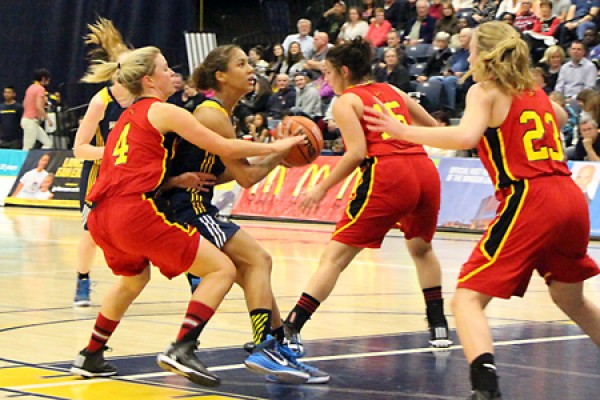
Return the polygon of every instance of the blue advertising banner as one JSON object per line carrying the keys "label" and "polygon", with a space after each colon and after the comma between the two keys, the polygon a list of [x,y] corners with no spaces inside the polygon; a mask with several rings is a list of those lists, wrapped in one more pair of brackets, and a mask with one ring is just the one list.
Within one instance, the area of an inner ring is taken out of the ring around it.
{"label": "blue advertising banner", "polygon": [[581,189],[588,202],[590,208],[591,230],[591,237],[600,237],[600,197],[597,193],[600,182],[600,163],[594,162],[578,162],[570,162],[569,167],[572,172],[572,176],[575,182]]}
{"label": "blue advertising banner", "polygon": [[27,151],[20,150],[4,149],[0,149],[0,176],[9,176],[16,177],[18,174],[27,156]]}
{"label": "blue advertising banner", "polygon": [[484,230],[495,216],[498,203],[494,195],[494,188],[486,171],[479,159],[473,158],[441,158],[438,166],[441,182],[441,207],[438,222],[438,227],[445,228],[476,230]]}

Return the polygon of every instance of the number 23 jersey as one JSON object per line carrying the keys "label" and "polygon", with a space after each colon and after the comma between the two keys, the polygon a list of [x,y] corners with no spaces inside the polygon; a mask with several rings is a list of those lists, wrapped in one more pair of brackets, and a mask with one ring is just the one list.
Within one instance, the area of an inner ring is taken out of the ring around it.
{"label": "number 23 jersey", "polygon": [[514,96],[507,116],[502,124],[497,128],[488,128],[478,145],[479,155],[493,182],[496,189],[504,188],[517,181],[543,176],[558,175],[568,176],[571,174],[564,159],[564,155],[559,128],[552,105],[542,89]]}

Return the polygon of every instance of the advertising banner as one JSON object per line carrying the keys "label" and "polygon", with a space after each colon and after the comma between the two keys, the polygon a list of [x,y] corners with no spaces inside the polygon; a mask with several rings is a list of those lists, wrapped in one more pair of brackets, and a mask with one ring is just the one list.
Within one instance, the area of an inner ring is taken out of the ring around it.
{"label": "advertising banner", "polygon": [[79,209],[79,182],[83,161],[75,158],[71,150],[30,150],[23,164],[8,196],[5,200],[5,205],[21,205],[41,207],[66,208]]}
{"label": "advertising banner", "polygon": [[591,236],[596,237],[600,237],[600,197],[597,193],[600,182],[600,163],[596,162],[580,162],[570,162],[569,166],[572,172],[572,177],[577,185],[580,187],[587,201],[590,208],[591,230]]}
{"label": "advertising banner", "polygon": [[0,149],[0,205],[4,204],[4,200],[10,191],[19,172],[27,156],[27,151],[7,149]]}
{"label": "advertising banner", "polygon": [[318,210],[314,210],[309,213],[304,213],[298,208],[298,204],[306,190],[315,186],[319,181],[328,176],[341,157],[334,156],[321,156],[311,164],[303,167],[289,168],[278,166],[262,181],[251,188],[243,190],[233,208],[232,216],[261,217],[277,219],[328,222],[336,222],[342,214],[360,175],[358,169],[337,185],[332,188],[323,199]]}

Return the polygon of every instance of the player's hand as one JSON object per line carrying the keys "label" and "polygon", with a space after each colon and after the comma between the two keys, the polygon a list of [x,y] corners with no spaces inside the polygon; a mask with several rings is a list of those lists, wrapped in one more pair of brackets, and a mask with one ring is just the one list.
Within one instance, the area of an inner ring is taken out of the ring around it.
{"label": "player's hand", "polygon": [[385,132],[398,139],[403,139],[402,135],[404,131],[404,125],[392,115],[389,111],[379,99],[374,98],[375,102],[378,106],[378,110],[372,107],[365,107],[364,109],[363,118],[367,124],[367,129],[368,129],[374,132]]}
{"label": "player's hand", "polygon": [[298,136],[289,136],[281,138],[276,140],[269,145],[275,147],[277,153],[287,153],[292,147],[306,143],[307,139],[303,134]]}
{"label": "player's hand", "polygon": [[187,172],[182,174],[175,177],[173,183],[175,187],[186,189],[195,189],[202,192],[208,192],[210,187],[214,186],[217,178],[215,175],[207,173],[201,172]]}
{"label": "player's hand", "polygon": [[302,200],[299,204],[299,208],[305,213],[308,213],[314,210],[318,210],[321,201],[327,192],[323,190],[322,191],[321,187],[318,185],[307,191]]}

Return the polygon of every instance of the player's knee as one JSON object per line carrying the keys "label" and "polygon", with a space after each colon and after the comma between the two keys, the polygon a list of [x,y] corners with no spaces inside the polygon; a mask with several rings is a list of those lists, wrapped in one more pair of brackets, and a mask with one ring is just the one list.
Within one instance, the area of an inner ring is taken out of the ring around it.
{"label": "player's knee", "polygon": [[407,247],[412,258],[423,258],[427,256],[432,250],[432,244],[421,240],[414,239],[410,242],[409,242]]}

